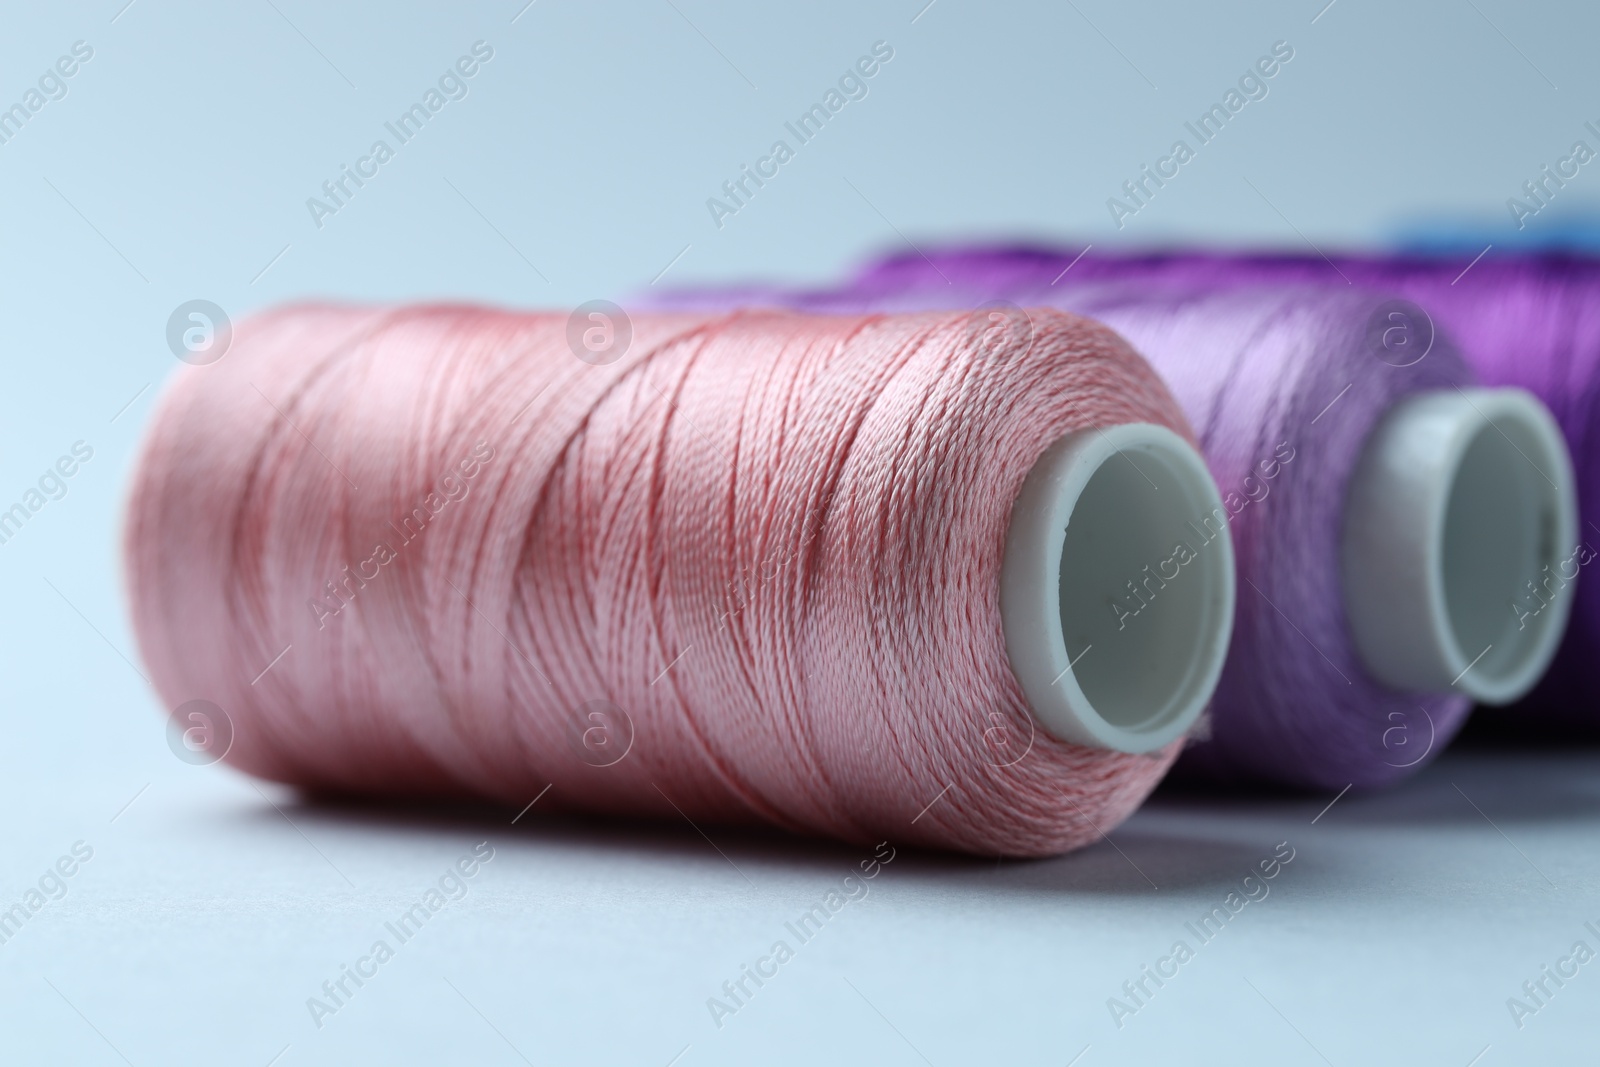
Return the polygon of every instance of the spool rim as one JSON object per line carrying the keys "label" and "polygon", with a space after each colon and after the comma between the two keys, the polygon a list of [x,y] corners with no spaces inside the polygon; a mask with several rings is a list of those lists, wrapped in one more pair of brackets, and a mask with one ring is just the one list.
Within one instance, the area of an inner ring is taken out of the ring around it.
{"label": "spool rim", "polygon": [[[1524,389],[1476,388],[1424,392],[1394,405],[1369,436],[1352,480],[1342,548],[1346,605],[1356,647],[1370,673],[1390,687],[1420,691],[1458,691],[1483,704],[1505,704],[1520,698],[1537,683],[1557,651],[1571,607],[1576,566],[1564,571],[1578,539],[1575,475],[1560,429],[1546,407]],[[1527,586],[1558,574],[1547,600],[1532,596]]]}
{"label": "spool rim", "polygon": [[[1069,433],[1044,451],[1028,475],[1013,506],[1002,570],[1001,609],[1008,658],[1036,719],[1049,733],[1073,743],[1128,753],[1153,752],[1183,735],[1206,708],[1219,680],[1231,635],[1235,596],[1235,564],[1224,505],[1203,459],[1188,442],[1168,428],[1144,422]],[[1186,543],[1190,552],[1167,555],[1151,545]],[[1113,594],[1143,580],[1148,602],[1136,593]]]}

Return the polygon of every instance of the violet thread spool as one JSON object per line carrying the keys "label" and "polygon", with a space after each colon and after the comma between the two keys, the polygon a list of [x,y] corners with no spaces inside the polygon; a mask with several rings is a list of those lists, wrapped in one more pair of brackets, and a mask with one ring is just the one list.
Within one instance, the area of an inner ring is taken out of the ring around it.
{"label": "violet thread spool", "polygon": [[[1515,591],[1558,561],[1575,534],[1574,475],[1556,424],[1542,404],[1521,389],[1471,389],[1472,377],[1445,336],[1429,328],[1419,308],[1347,287],[1212,285],[1201,269],[1175,281],[1107,268],[1089,257],[959,250],[889,259],[836,290],[798,291],[754,287],[682,292],[655,298],[668,306],[708,308],[764,302],[823,312],[966,308],[1004,330],[1026,304],[1069,308],[1121,331],[1163,373],[1200,433],[1207,459],[1229,502],[1241,578],[1236,636],[1213,709],[1209,740],[1192,746],[1181,766],[1211,780],[1251,779],[1333,789],[1397,781],[1434,756],[1463,723],[1471,700],[1505,703],[1528,691],[1551,659],[1565,624],[1565,604],[1520,622],[1507,608]],[[1310,455],[1297,466],[1273,460],[1280,445]]]}

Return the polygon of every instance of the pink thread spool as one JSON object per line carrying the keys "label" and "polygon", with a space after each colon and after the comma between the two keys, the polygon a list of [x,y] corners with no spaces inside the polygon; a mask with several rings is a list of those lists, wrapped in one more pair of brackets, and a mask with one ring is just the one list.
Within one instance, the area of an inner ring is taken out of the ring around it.
{"label": "pink thread spool", "polygon": [[[380,310],[292,306],[241,324],[226,360],[179,370],[154,419],[130,495],[125,551],[135,628],[157,689],[178,712],[202,700],[232,726],[227,760],[249,773],[318,790],[487,797],[520,807],[549,786],[548,807],[774,825],[861,842],[891,838],[987,854],[1046,855],[1089,842],[1132,810],[1160,777],[1218,681],[1234,608],[1233,553],[1226,535],[1178,552],[1190,523],[1221,503],[1173,400],[1145,363],[1105,327],[1059,312],[1041,311],[995,348],[964,314],[828,317],[781,314],[564,317],[444,306]],[[1151,602],[1131,626],[1108,607],[1128,580],[1143,582]]]}

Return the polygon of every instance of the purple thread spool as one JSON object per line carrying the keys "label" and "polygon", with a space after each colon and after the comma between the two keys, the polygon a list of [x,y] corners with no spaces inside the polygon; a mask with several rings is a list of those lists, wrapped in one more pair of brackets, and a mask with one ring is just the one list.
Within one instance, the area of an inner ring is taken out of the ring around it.
{"label": "purple thread spool", "polygon": [[[1403,776],[1438,751],[1464,721],[1470,699],[1505,701],[1527,690],[1549,660],[1565,621],[1562,601],[1517,630],[1494,611],[1499,597],[1560,559],[1554,546],[1573,537],[1572,477],[1554,422],[1521,392],[1462,390],[1471,380],[1455,351],[1417,308],[1345,286],[1217,286],[1197,261],[1187,273],[1155,258],[1149,276],[1097,258],[1075,264],[1072,285],[1055,284],[1072,257],[1003,251],[891,258],[839,291],[716,290],[667,296],[673,306],[718,307],[774,302],[812,311],[974,307],[1004,333],[1027,329],[1015,305],[1050,304],[1100,319],[1128,337],[1166,376],[1200,435],[1214,476],[1227,495],[1241,581],[1233,646],[1213,707],[1211,739],[1190,748],[1185,765],[1212,778],[1246,777],[1327,788],[1380,784]],[[1548,478],[1530,484],[1515,458],[1532,454]],[[1135,586],[1123,612],[1143,599]],[[1145,576],[1144,596],[1160,594]],[[1016,350],[1015,335],[997,348]]]}
{"label": "purple thread spool", "polygon": [[1505,726],[1531,724],[1543,731],[1600,737],[1600,715],[1593,709],[1600,690],[1591,663],[1600,644],[1600,582],[1576,580],[1600,552],[1600,258],[1560,251],[1445,255],[1341,255],[1332,257],[1280,253],[1180,251],[1122,255],[1018,247],[957,249],[934,254],[932,263],[916,255],[889,257],[868,267],[844,290],[864,299],[935,292],[951,286],[1001,290],[1082,285],[1091,282],[1214,287],[1304,283],[1373,288],[1413,300],[1457,343],[1465,360],[1484,385],[1527,389],[1550,408],[1569,447],[1575,471],[1579,512],[1578,531],[1548,571],[1524,578],[1508,611],[1544,613],[1546,604],[1570,609],[1570,627],[1548,672],[1535,689],[1516,705]]}

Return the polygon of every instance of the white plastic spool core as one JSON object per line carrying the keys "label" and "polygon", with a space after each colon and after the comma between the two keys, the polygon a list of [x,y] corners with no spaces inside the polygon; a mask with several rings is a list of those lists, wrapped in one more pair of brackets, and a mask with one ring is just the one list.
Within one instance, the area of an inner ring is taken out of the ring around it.
{"label": "white plastic spool core", "polygon": [[1133,753],[1153,751],[1182,736],[1207,705],[1219,679],[1231,634],[1235,595],[1234,557],[1223,502],[1202,458],[1184,439],[1162,426],[1139,423],[1073,433],[1058,441],[1037,460],[1013,505],[1002,568],[1000,599],[1005,641],[1011,666],[1040,725],[1061,739],[1093,747]]}
{"label": "white plastic spool core", "polygon": [[1522,389],[1477,389],[1425,392],[1395,405],[1369,436],[1351,481],[1342,542],[1344,595],[1353,638],[1363,661],[1375,677],[1393,687],[1417,691],[1455,689],[1484,704],[1504,704],[1522,696],[1538,681],[1557,649],[1575,591],[1577,532],[1575,477],[1559,427],[1543,404]]}

